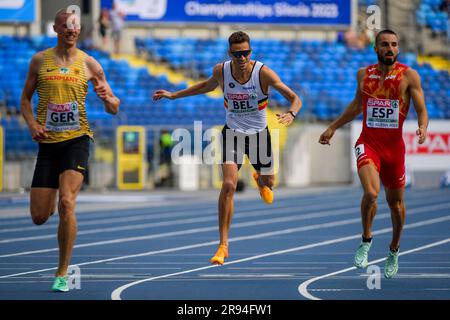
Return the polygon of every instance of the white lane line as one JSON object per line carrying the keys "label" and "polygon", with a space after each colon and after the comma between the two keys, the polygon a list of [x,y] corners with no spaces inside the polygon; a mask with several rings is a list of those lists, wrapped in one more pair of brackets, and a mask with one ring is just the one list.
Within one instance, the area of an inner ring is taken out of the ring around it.
{"label": "white lane line", "polygon": [[441,278],[448,279],[450,278],[450,274],[448,273],[417,273],[407,274],[401,273],[403,274],[398,274],[398,278],[416,279],[421,278],[431,279],[436,278]]}
{"label": "white lane line", "polygon": [[[193,208],[189,210],[183,210],[180,212],[166,211],[162,212],[145,212],[137,214],[129,215],[125,217],[115,218],[103,218],[99,219],[80,220],[77,225],[80,227],[83,226],[91,226],[137,221],[155,220],[163,218],[177,218],[189,216],[202,216],[204,215],[210,217],[210,215],[217,212],[217,208],[211,206],[203,209]],[[274,208],[265,206],[260,208],[255,208],[255,205],[247,205],[239,206],[235,213],[235,217],[241,217],[252,216],[248,213],[258,214],[255,211],[261,212],[263,215],[266,210],[269,214],[275,210],[280,211],[285,211],[294,209],[298,210],[300,205],[300,210],[310,210],[317,209],[334,208],[340,205],[348,207],[349,201],[355,195],[350,195],[347,200],[345,196],[341,196],[338,201],[334,201],[323,203],[303,206],[302,203],[307,201],[289,201],[287,205],[285,202],[282,206]],[[19,227],[0,229],[0,233],[18,232],[27,231],[35,231],[47,229],[53,229],[57,227],[57,223],[50,223],[39,227],[33,226]],[[217,216],[213,218],[217,220]],[[307,202],[310,203],[311,199]],[[428,200],[430,198],[424,198]]]}
{"label": "white lane line", "polygon": [[[74,248],[80,248],[111,244],[154,239],[165,237],[193,234],[204,232],[215,231],[218,226],[213,226],[209,227],[197,228],[179,231],[169,232],[143,236],[135,237],[120,238],[116,239],[75,245]],[[339,209],[337,210],[325,211],[321,212],[321,211],[309,214],[303,214],[293,218],[300,220],[319,217],[328,217],[349,214],[349,209]],[[442,204],[420,208],[411,209],[407,212],[409,216],[419,213],[448,208],[450,208],[450,203]],[[59,250],[56,246],[55,248],[35,250],[1,255],[0,258],[28,255],[32,254],[58,251]],[[275,220],[271,219],[269,220],[263,220],[251,222],[238,223],[233,225],[233,229],[241,228],[251,226],[261,225],[274,223]],[[350,223],[359,223],[360,218],[345,220]],[[379,214],[378,218],[390,216],[391,215],[386,213],[384,214]],[[359,212],[359,206],[353,210]],[[297,232],[298,228],[294,228],[292,232]]]}
{"label": "white lane line", "polygon": [[[223,265],[230,265],[254,260],[271,256],[294,252],[337,243],[360,238],[361,234],[360,233],[353,235],[334,239],[287,249],[262,254],[254,256],[227,262]],[[114,300],[121,300],[121,296],[122,292],[132,286],[146,282],[190,273],[217,267],[213,265],[202,267],[183,271],[140,280],[122,286],[116,289],[112,292],[111,297]],[[450,220],[450,215],[442,217],[422,221],[403,226],[405,228],[414,228]],[[383,228],[372,233],[377,234],[388,233],[392,231],[392,228]]]}
{"label": "white lane line", "polygon": [[[149,213],[149,205],[137,207],[129,204],[128,207],[116,206],[106,209],[111,212],[104,213],[99,211],[107,211],[103,208],[94,208],[88,211],[79,209],[77,209],[79,222],[91,222],[97,219],[104,220],[115,219],[123,219],[123,210],[131,210],[127,217],[132,217],[147,216]],[[354,197],[354,193],[350,192],[339,192],[341,193],[327,194],[316,194],[299,198],[288,196],[282,196],[281,198],[283,205],[288,203],[288,206],[296,206],[314,202],[317,197],[321,197],[326,200],[330,201],[335,198],[343,200],[347,197],[349,198]],[[161,217],[167,213],[172,213],[175,211],[179,211],[186,212],[184,205],[170,205],[150,213]],[[245,210],[246,209],[265,209],[263,205],[259,202],[260,200],[255,197],[255,199],[246,200],[239,203],[239,209]],[[0,208],[0,219],[2,226],[11,225],[17,225],[30,224],[30,216],[21,217],[19,221],[11,221],[14,219],[2,218],[3,212]],[[204,210],[209,210],[216,207],[216,202],[209,201],[198,205],[198,202],[192,203],[189,211],[196,212]],[[48,224],[41,226],[41,228],[47,226]],[[50,220],[50,224],[55,220]],[[236,201],[240,201],[238,198]],[[28,210],[28,207],[24,209]],[[153,206],[151,209],[155,209]],[[280,207],[284,208],[285,206]],[[120,216],[119,218],[115,217]]]}
{"label": "white lane line", "polygon": [[[216,225],[209,227],[197,228],[178,231],[168,232],[144,236],[127,238],[123,238],[90,243],[75,245],[74,248],[79,248],[95,246],[106,244],[119,243],[134,241],[155,239],[165,237],[176,236],[190,234],[196,234],[203,232],[213,231],[217,229]],[[250,226],[269,224],[279,221],[280,217],[275,219],[262,220],[255,222],[250,222],[238,223],[233,226],[234,229]],[[57,251],[59,248],[53,248],[49,249],[45,249],[0,255],[0,258],[28,255],[53,251]],[[335,210],[334,215],[326,211],[302,216],[292,217],[299,220],[310,218],[312,216],[316,217],[317,215],[334,216],[344,214],[349,214],[348,210]],[[359,222],[359,218],[341,220],[340,223],[355,223]],[[289,229],[286,230],[292,230],[292,232],[296,232],[305,228],[304,226],[299,228]],[[389,214],[380,214],[379,217],[385,217]],[[284,234],[277,231],[275,231],[275,235]],[[427,208],[427,210],[431,208]]]}
{"label": "white lane line", "polygon": [[249,278],[284,278],[288,277],[290,278],[295,277],[302,274],[295,273],[297,274],[276,273],[260,273],[262,274],[254,273],[247,274],[245,273],[239,273],[237,274],[213,274],[215,275],[207,274],[199,274],[198,277],[203,278],[220,278],[224,279]]}
{"label": "white lane line", "polygon": [[[104,213],[95,213],[91,210],[88,212],[83,212],[78,216],[79,220],[79,223],[84,222],[88,223],[95,222],[94,220],[99,219],[102,224],[106,221],[114,219],[137,218],[150,215],[165,216],[174,215],[171,212],[178,210],[182,210],[183,206],[176,206],[172,208],[163,207],[168,210],[153,212],[148,212],[148,206],[144,207],[131,207],[132,213],[128,215],[124,218],[122,215],[121,211],[131,209],[129,208],[120,208],[114,207],[112,212]],[[354,198],[355,192],[361,192],[360,188],[350,188],[344,192],[321,194],[312,194],[299,198],[295,198],[291,195],[280,198],[284,202],[293,203],[294,206],[299,206],[305,203],[309,203],[313,202],[317,199],[321,203],[336,198],[339,200],[343,200],[347,197],[350,199]],[[409,195],[412,200],[423,197],[425,199],[430,199],[430,197],[437,197],[437,199],[442,199],[441,194],[447,194],[442,189],[432,190],[426,189],[419,192],[413,190]],[[27,219],[14,222],[7,218],[2,219],[10,221],[1,221],[2,212],[0,209],[0,219],[2,226],[18,224],[30,224],[30,216],[26,217]],[[258,200],[255,199],[251,204],[241,203],[239,205],[239,210],[237,213],[244,211],[240,209],[252,208],[254,209],[259,204],[252,203]],[[206,204],[196,207],[190,207],[190,211],[198,212],[200,210],[208,210],[211,208],[211,204]],[[46,225],[38,227],[41,229],[57,226],[50,221]],[[113,218],[119,214],[123,217],[117,218]],[[265,208],[263,207],[258,207],[258,210]],[[97,208],[95,212],[100,211]]]}
{"label": "white lane line", "polygon": [[[344,215],[353,213],[360,209],[356,206],[353,210],[348,208],[332,210],[330,211],[320,211],[308,214],[297,215],[291,218],[290,217],[276,218],[256,221],[237,223],[233,225],[233,229],[237,228],[241,228],[249,226],[264,225],[278,222],[282,222],[286,219],[290,219],[299,221],[309,219]],[[75,245],[74,248],[79,248],[125,242],[132,241],[148,240],[151,239],[189,234],[193,234],[203,232],[213,231],[217,230],[216,224],[215,226],[182,230],[182,231],[167,232],[145,236],[121,238]],[[60,250],[56,247],[54,248],[36,250],[16,253],[0,255],[0,258],[25,255],[55,251]],[[445,205],[446,206],[450,207],[450,203]],[[213,220],[217,220],[216,216]],[[417,210],[416,208],[411,210]]]}
{"label": "white lane line", "polygon": [[[278,267],[231,267],[227,269],[232,270],[280,270],[278,269],[285,270],[289,269],[298,270],[304,269],[308,270],[311,270],[311,266],[305,267],[292,267],[280,266]],[[314,266],[314,268],[315,270],[320,269],[328,269],[328,267],[320,267]]]}
{"label": "white lane line", "polygon": [[[293,228],[279,230],[251,235],[232,238],[228,242],[234,242],[239,241],[256,239],[279,235],[320,229],[339,226],[354,223],[359,223],[361,218],[354,218],[335,222],[325,223]],[[218,245],[218,240],[191,245],[159,250],[146,252],[144,253],[111,258],[89,262],[77,264],[77,266],[80,266],[113,261],[136,257],[153,255],[157,254],[174,252],[189,249],[203,247],[213,245]],[[47,268],[29,272],[25,272],[1,276],[0,279],[23,275],[54,270],[57,268]],[[450,215],[448,219],[450,220]]]}
{"label": "white lane line", "polygon": [[[215,231],[218,226],[213,226],[211,227],[197,228],[178,231],[168,232],[150,235],[137,237],[120,238],[118,239],[101,241],[75,245],[74,248],[81,248],[118,243],[156,239],[164,237],[177,236],[204,232]],[[338,215],[347,214],[349,210],[340,209],[337,210],[318,212],[298,216],[298,220],[307,219],[311,217],[325,216],[329,217]],[[59,250],[58,248],[52,248],[48,249],[45,249],[29,251],[0,255],[0,258],[4,258],[49,252],[55,252]],[[427,212],[431,210],[437,210],[450,207],[450,203],[448,204],[441,204],[422,208],[410,209],[408,215],[410,216],[418,213]],[[241,228],[249,226],[262,225],[273,222],[272,218],[270,222],[264,220],[249,222],[238,223],[233,226],[233,229]],[[313,225],[313,229],[308,229],[309,226],[290,229],[288,233],[302,231],[314,230],[316,225]],[[354,219],[349,219],[344,221],[344,224],[359,223],[361,218],[356,218]],[[378,218],[390,217],[390,214],[386,213],[384,214],[379,214]],[[330,224],[319,224],[319,226],[328,225]],[[280,234],[276,230],[274,235]],[[358,207],[355,211],[359,211]],[[271,234],[270,233],[262,233],[264,234]]]}
{"label": "white lane line", "polygon": [[[172,265],[175,263],[171,262],[112,262],[108,263],[105,264],[109,265]],[[181,262],[177,262],[177,264],[198,264],[198,261],[188,262],[185,261]]]}
{"label": "white lane line", "polygon": [[130,270],[128,269],[137,270],[166,270],[171,269],[175,270],[179,270],[182,268],[176,267],[168,267],[164,266],[158,267],[141,267],[131,266],[125,267],[126,266],[122,267],[84,267],[83,270]]}
{"label": "white lane line", "polygon": [[[360,219],[358,218],[322,224],[318,224],[296,228],[285,229],[269,232],[232,238],[228,242],[233,242],[263,238],[283,234],[288,234],[298,232],[307,231],[345,225],[353,223],[359,223]],[[218,241],[209,241],[211,242],[200,243],[196,244],[153,251],[150,251],[142,253],[129,255],[98,260],[77,264],[77,266],[81,266],[94,264],[114,261],[159,254],[170,253],[185,250],[209,246],[218,244]],[[0,276],[0,279],[48,271],[57,270],[54,266],[53,268],[48,268],[37,270]],[[450,220],[450,215],[442,220],[442,218],[437,218],[438,222]],[[435,223],[436,219],[432,219],[430,223]],[[381,229],[384,230],[390,231],[392,228]],[[385,213],[385,217],[391,216]]]}
{"label": "white lane line", "polygon": [[[89,210],[82,209],[77,206],[76,213],[79,221],[91,221],[97,219],[116,219],[115,217],[119,216],[123,217],[123,212],[125,211],[129,212],[129,217],[135,217],[148,214],[149,210],[157,210],[152,212],[155,214],[162,215],[179,210],[185,206],[174,206],[170,205],[162,207],[160,206],[156,208],[148,205],[140,205],[137,207],[132,204],[128,204],[127,206],[116,206],[106,208],[94,206],[91,205]],[[3,226],[30,224],[31,217],[29,213],[28,215],[17,218],[21,220],[14,221],[14,218],[1,217],[4,213],[0,210],[0,221]],[[195,206],[189,207],[193,210],[198,210],[210,209],[211,205],[206,204],[201,206]],[[24,210],[30,210],[27,206]]]}
{"label": "white lane line", "polygon": [[328,292],[332,292],[349,291],[364,291],[364,289],[353,288],[339,289],[327,288],[323,288],[325,289],[312,289],[309,291],[315,291]]}
{"label": "white lane line", "polygon": [[[148,220],[155,220],[167,218],[176,218],[202,216],[207,216],[198,218],[199,219],[211,219],[211,215],[217,212],[216,208],[209,208],[209,210],[205,211],[192,210],[161,215],[157,213],[149,212],[144,216],[138,216],[118,218],[106,219],[107,220],[82,221],[77,224],[79,227],[84,226],[92,226],[112,224],[123,223],[127,223],[135,221],[141,222]],[[337,202],[317,205],[309,205],[300,207],[296,204],[292,206],[288,206],[277,208],[265,208],[257,209],[257,213],[254,207],[249,210],[244,210],[240,208],[235,214],[236,218],[243,218],[257,216],[259,211],[262,216],[273,214],[276,209],[276,213],[293,212],[293,210],[307,210],[333,208],[341,206],[346,206],[348,209],[348,201]],[[53,230],[57,227],[57,223],[37,227],[35,226],[31,226],[15,228],[0,229],[0,234],[5,233],[29,231],[40,231],[45,229],[49,229]],[[163,223],[170,223],[171,221],[152,222],[156,224]],[[109,230],[114,231],[114,227],[112,228],[106,228],[101,230]],[[94,230],[85,230],[87,233]],[[213,219],[218,220],[215,215]]]}
{"label": "white lane line", "polygon": [[[319,280],[340,274],[357,269],[356,267],[350,267],[330,273],[317,277],[312,278],[302,283],[298,286],[298,290],[301,295],[306,298],[312,300],[322,300],[319,298],[314,296],[308,292],[308,286],[313,283]],[[423,250],[450,242],[450,238],[448,238],[443,240],[439,241],[412,249],[399,253],[400,256],[412,253]],[[369,262],[369,265],[375,264],[386,260],[386,258],[382,258]]]}
{"label": "white lane line", "polygon": [[[277,218],[268,219],[256,221],[237,223],[233,225],[233,229],[261,225],[294,221],[298,221],[306,219],[344,215],[359,211],[359,207],[355,207],[351,208],[347,208],[327,211],[328,210],[306,214]],[[181,231],[177,231],[134,237],[119,238],[111,240],[107,240],[82,244],[75,245],[74,248],[80,248],[126,242],[147,240],[173,236],[192,234],[217,230],[217,226],[212,226],[210,227],[188,229]],[[444,203],[420,208],[416,208],[408,210],[408,215],[435,210],[450,208],[450,203]],[[36,250],[0,255],[0,258],[25,255],[48,252],[57,251],[57,246],[55,248]],[[25,241],[18,239],[8,239],[0,241],[0,243],[10,243],[18,241]],[[54,238],[55,238],[55,235],[44,236]],[[380,205],[380,211],[385,208]],[[101,228],[95,231],[97,232],[101,232]],[[177,221],[173,221],[173,224],[177,224]],[[378,216],[384,216],[382,213]]]}
{"label": "white lane line", "polygon": [[[106,218],[104,213],[89,213],[89,215],[80,215],[78,220],[78,226],[82,226],[108,224],[135,221],[148,220],[152,220],[161,218],[178,217],[215,213],[216,209],[211,210],[211,206],[203,206],[199,207],[190,207],[190,211],[176,212],[174,214],[173,210],[178,210],[179,208],[168,209],[163,211],[149,212],[143,208],[138,209],[132,208],[133,212],[125,217],[113,218],[110,216],[117,212],[110,213]],[[261,211],[277,209],[276,210],[300,206],[304,209],[308,208],[308,210],[313,208],[322,207],[324,202],[328,202],[335,197],[340,202],[330,202],[336,204],[341,202],[348,204],[348,199],[354,198],[354,194],[350,192],[335,194],[320,196],[320,206],[312,205],[302,206],[303,203],[311,203],[319,196],[297,199],[290,198],[286,201],[290,205],[274,208],[258,207],[257,210]],[[35,230],[51,229],[57,227],[57,220],[54,220],[38,227],[34,226],[19,227],[4,229],[0,229],[0,233]],[[438,192],[434,192],[430,194],[435,197],[431,198],[427,193],[420,193],[417,197],[413,197],[411,201],[417,200],[422,198],[427,200],[442,199]],[[236,211],[237,215],[249,211],[255,211],[255,204],[246,204],[244,203],[239,205],[239,209]],[[20,221],[20,224],[31,223],[29,219],[26,221]],[[3,226],[12,224],[11,223],[2,223]],[[56,223],[51,222],[56,221]]]}
{"label": "white lane line", "polygon": [[426,266],[403,266],[403,262],[402,265],[402,269],[411,269],[415,270],[422,269],[450,269],[450,267],[446,267],[436,266],[432,267]]}
{"label": "white lane line", "polygon": [[[191,249],[208,246],[210,245],[214,245],[218,244],[218,241],[212,241],[210,242],[202,243],[172,248],[146,252],[138,254],[135,254],[117,257],[99,260],[92,261],[76,264],[76,266],[82,266],[102,263],[133,258],[153,255],[160,254],[169,253],[178,251]],[[25,272],[6,275],[0,276],[0,279],[2,279],[20,276],[30,274],[45,272],[55,270],[58,268],[52,267],[53,268],[48,268],[36,270],[29,272]]]}
{"label": "white lane line", "polygon": [[[81,231],[78,231],[77,236],[89,234],[95,234],[120,231],[144,229],[153,227],[172,226],[184,224],[190,224],[204,222],[217,221],[217,217],[212,215],[208,215],[210,216],[204,217],[181,219],[148,223],[142,223],[116,227],[105,228],[101,229],[99,228]],[[273,215],[277,216],[286,213],[296,214],[295,220],[308,214],[303,214],[304,210],[334,208],[339,206],[332,203],[326,206],[322,205],[320,206],[302,207],[300,212],[298,207],[293,207],[277,210],[275,215],[273,207],[264,210],[250,211],[244,215],[235,214],[235,219],[241,219],[250,218],[256,216],[260,217]],[[34,240],[54,239],[56,236],[54,232],[50,234],[27,237],[12,238],[0,240],[0,243],[9,243]],[[353,213],[353,210],[360,208],[358,207],[353,207],[349,208],[348,206],[340,209],[345,214]],[[316,216],[312,216],[314,213],[308,215],[313,218],[328,216],[323,214],[319,214]],[[210,213],[216,212],[217,210],[213,211],[210,211]],[[345,206],[344,201],[341,206]],[[336,212],[339,209],[335,209]]]}

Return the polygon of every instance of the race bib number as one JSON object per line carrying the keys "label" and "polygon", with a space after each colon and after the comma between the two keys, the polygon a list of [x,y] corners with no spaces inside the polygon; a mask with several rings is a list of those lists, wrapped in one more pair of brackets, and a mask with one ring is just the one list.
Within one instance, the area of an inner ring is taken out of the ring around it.
{"label": "race bib number", "polygon": [[46,128],[51,131],[60,132],[70,130],[79,130],[80,128],[78,102],[70,102],[63,104],[57,104],[49,103],[47,109]]}
{"label": "race bib number", "polygon": [[237,93],[239,94],[231,93],[227,93],[228,103],[228,111],[236,115],[245,115],[250,113],[254,113],[258,111],[257,100],[257,95],[253,93],[252,94],[244,93]]}
{"label": "race bib number", "polygon": [[379,99],[369,98],[367,102],[367,119],[366,121],[367,127],[374,128],[399,128],[399,100]]}
{"label": "race bib number", "polygon": [[364,156],[365,152],[364,144],[360,144],[355,147],[355,154],[357,161],[363,154]]}

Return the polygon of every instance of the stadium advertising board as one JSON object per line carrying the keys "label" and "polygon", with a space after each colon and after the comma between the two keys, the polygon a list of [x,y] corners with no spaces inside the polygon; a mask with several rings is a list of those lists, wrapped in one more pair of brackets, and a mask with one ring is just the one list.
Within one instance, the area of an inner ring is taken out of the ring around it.
{"label": "stadium advertising board", "polygon": [[[406,166],[408,170],[413,171],[418,170],[422,171],[435,170],[450,170],[450,121],[444,120],[439,120],[431,119],[428,128],[426,141],[422,144],[418,144],[418,139],[416,135],[417,125],[417,121],[413,120],[405,121],[403,129],[403,138],[405,142],[406,152]],[[362,128],[362,123],[359,121],[354,121],[351,127],[353,170],[356,171],[356,161],[353,149],[354,144],[358,138]]]}
{"label": "stadium advertising board", "polygon": [[[351,0],[284,0],[280,1],[270,0],[260,0],[256,1],[248,0],[157,0],[150,1],[144,0],[116,0],[117,9],[126,15],[126,21],[133,22],[200,23],[255,23],[317,25],[347,26],[351,24]],[[102,0],[101,4],[102,8],[111,8],[113,0]]]}
{"label": "stadium advertising board", "polygon": [[35,21],[35,0],[0,0],[0,23],[31,23]]}

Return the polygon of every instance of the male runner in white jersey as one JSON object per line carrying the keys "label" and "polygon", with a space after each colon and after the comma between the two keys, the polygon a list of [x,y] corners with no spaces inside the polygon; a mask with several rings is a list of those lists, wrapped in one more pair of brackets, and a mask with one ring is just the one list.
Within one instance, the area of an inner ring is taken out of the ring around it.
{"label": "male runner in white jersey", "polygon": [[[217,251],[210,261],[214,264],[223,264],[228,255],[228,236],[233,210],[233,198],[238,179],[238,174],[245,152],[256,171],[252,174],[257,183],[262,199],[267,203],[272,203],[273,199],[272,187],[274,183],[274,175],[271,169],[273,163],[272,159],[270,135],[267,126],[265,107],[268,105],[268,96],[269,86],[273,87],[285,97],[291,104],[289,111],[277,115],[280,124],[290,125],[301,108],[301,101],[297,95],[283,83],[275,72],[260,62],[250,59],[252,50],[250,46],[250,38],[246,33],[239,31],[232,34],[229,38],[229,55],[231,60],[216,65],[213,70],[213,75],[207,80],[177,92],[170,92],[163,90],[157,90],[153,96],[153,100],[159,100],[163,98],[174,99],[211,92],[220,86],[224,93],[224,103],[226,110],[226,124],[222,130],[223,144],[223,161],[222,165],[223,177],[222,187],[219,198],[219,225],[220,243]],[[260,159],[264,156],[269,159],[265,163]],[[244,143],[239,144],[233,141],[241,141],[244,136]],[[256,144],[251,142],[256,140]],[[252,156],[257,154],[256,158]]]}

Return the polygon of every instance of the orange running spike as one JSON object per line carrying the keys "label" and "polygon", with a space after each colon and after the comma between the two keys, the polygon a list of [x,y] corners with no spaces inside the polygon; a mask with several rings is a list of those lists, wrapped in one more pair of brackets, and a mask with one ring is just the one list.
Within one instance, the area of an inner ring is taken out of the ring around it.
{"label": "orange running spike", "polygon": [[212,264],[216,264],[223,265],[225,258],[228,258],[228,246],[224,245],[219,245],[219,246],[215,254],[210,260],[210,261]]}
{"label": "orange running spike", "polygon": [[253,177],[258,187],[260,194],[260,195],[264,202],[268,204],[272,204],[273,202],[273,192],[269,187],[265,186],[261,187],[259,184],[258,179],[259,181],[259,175],[256,171],[254,172],[253,173]]}

